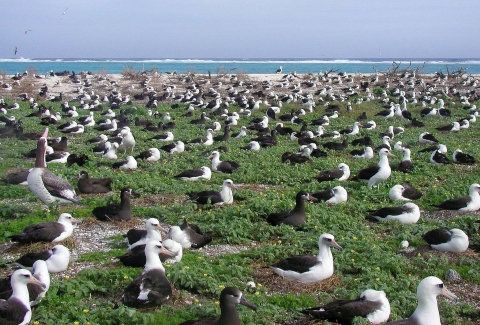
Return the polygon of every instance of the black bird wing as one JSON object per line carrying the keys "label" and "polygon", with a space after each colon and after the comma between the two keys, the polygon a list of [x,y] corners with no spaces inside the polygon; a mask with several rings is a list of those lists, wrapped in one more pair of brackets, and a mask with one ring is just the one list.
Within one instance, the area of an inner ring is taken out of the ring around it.
{"label": "black bird wing", "polygon": [[26,227],[22,232],[16,235],[10,236],[12,241],[16,241],[24,243],[31,243],[44,241],[46,242],[50,242],[61,234],[64,230],[64,226],[57,222],[46,222]]}
{"label": "black bird wing", "polygon": [[372,165],[364,169],[359,172],[357,178],[363,180],[367,180],[369,179],[376,174],[377,174],[380,169],[379,165],[377,164],[373,165]]}
{"label": "black bird wing", "polygon": [[186,170],[173,177],[176,178],[184,178],[199,177],[203,175],[204,173],[205,172],[201,169],[195,169],[191,170]]}
{"label": "black bird wing", "polygon": [[280,261],[272,265],[272,267],[279,268],[283,270],[288,270],[300,273],[304,273],[310,270],[310,268],[322,262],[317,260],[315,256],[299,255],[293,256]]}
{"label": "black bird wing", "polygon": [[129,245],[131,245],[139,241],[147,236],[147,231],[145,230],[135,229],[131,229],[127,232],[126,237]]}
{"label": "black bird wing", "polygon": [[325,305],[307,309],[302,311],[302,313],[311,315],[316,318],[320,319],[324,319],[346,325],[350,325],[354,317],[364,317],[381,307],[381,303],[377,301],[360,301],[360,298],[352,300],[344,300],[334,301]]}
{"label": "black bird wing", "polygon": [[74,192],[73,187],[65,180],[57,176],[48,170],[46,168],[42,174],[43,183],[45,187],[52,196],[61,197],[69,200],[80,205],[80,201],[78,199],[69,197],[67,198],[64,193],[66,189],[67,190]]}
{"label": "black bird wing", "polygon": [[170,143],[172,144],[165,145],[159,148],[159,149],[167,152],[172,152],[170,151],[176,147],[176,144],[174,143]]}
{"label": "black bird wing", "polygon": [[316,176],[317,181],[321,182],[324,181],[328,181],[332,180],[337,179],[343,176],[343,171],[339,169],[330,169],[332,170],[323,171]]}
{"label": "black bird wing", "polygon": [[332,189],[329,189],[322,191],[311,194],[311,196],[315,197],[317,200],[326,201],[333,197],[335,194]]}
{"label": "black bird wing", "polygon": [[372,218],[374,216],[376,216],[382,218],[384,218],[390,215],[399,215],[406,212],[410,212],[402,206],[399,207],[387,207],[372,211],[370,210]]}
{"label": "black bird wing", "polygon": [[470,196],[464,196],[447,200],[446,200],[437,205],[433,205],[436,207],[447,210],[458,210],[467,206],[471,199]]}
{"label": "black bird wing", "polygon": [[203,191],[195,193],[190,194],[186,194],[189,196],[190,200],[196,201],[201,204],[206,204],[210,201],[211,204],[222,203],[223,201],[219,192],[211,190],[209,191]]}
{"label": "black bird wing", "polygon": [[435,229],[429,231],[425,233],[422,237],[429,245],[436,245],[440,244],[445,243],[451,240],[452,234],[452,232],[448,229]]}
{"label": "black bird wing", "polygon": [[45,250],[47,251],[28,253],[22,256],[18,259],[15,262],[25,267],[32,267],[35,261],[40,260],[47,260],[52,254],[50,250]]}
{"label": "black bird wing", "polygon": [[28,310],[26,306],[25,306],[16,298],[12,298],[6,301],[0,301],[0,323],[3,325],[17,325],[22,322],[24,317]]}
{"label": "black bird wing", "polygon": [[133,248],[124,254],[118,257],[117,257],[125,266],[134,267],[144,267],[146,263],[145,246],[146,245],[138,245]]}

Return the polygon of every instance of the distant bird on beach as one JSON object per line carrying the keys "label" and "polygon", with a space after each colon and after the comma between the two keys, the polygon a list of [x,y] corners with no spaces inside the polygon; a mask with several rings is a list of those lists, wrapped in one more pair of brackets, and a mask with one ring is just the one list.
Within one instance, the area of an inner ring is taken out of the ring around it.
{"label": "distant bird on beach", "polygon": [[280,66],[276,71],[277,75],[278,74],[282,73],[282,66]]}

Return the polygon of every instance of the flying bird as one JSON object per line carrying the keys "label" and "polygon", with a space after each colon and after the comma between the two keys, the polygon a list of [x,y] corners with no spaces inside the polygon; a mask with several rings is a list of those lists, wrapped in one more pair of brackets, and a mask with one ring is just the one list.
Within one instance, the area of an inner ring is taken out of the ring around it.
{"label": "flying bird", "polygon": [[16,55],[18,51],[18,49],[16,46],[15,49],[14,54]]}
{"label": "flying bird", "polygon": [[63,16],[69,8],[70,7],[67,7],[62,14]]}
{"label": "flying bird", "polygon": [[25,32],[26,35],[29,31],[33,31],[31,29],[27,29]]}

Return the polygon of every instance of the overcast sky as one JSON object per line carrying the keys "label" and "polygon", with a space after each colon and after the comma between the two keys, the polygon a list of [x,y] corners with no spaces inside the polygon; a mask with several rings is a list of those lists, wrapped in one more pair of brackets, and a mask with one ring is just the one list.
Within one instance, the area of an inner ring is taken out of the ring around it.
{"label": "overcast sky", "polygon": [[[290,1],[274,0],[188,0],[163,1],[159,0],[63,0],[1,0],[2,30],[0,37],[0,58],[238,58],[467,58],[480,58],[480,0],[294,0]],[[14,48],[18,46],[18,54],[14,55]]]}

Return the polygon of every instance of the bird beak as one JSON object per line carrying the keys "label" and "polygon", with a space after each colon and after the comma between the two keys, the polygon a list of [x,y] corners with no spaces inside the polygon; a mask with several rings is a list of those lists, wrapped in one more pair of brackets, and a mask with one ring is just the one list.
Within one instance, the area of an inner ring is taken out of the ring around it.
{"label": "bird beak", "polygon": [[33,276],[31,276],[29,280],[29,283],[31,283],[35,285],[39,285],[40,286],[44,289],[46,288],[46,285],[38,280],[38,279]]}
{"label": "bird beak", "polygon": [[246,299],[245,299],[243,295],[242,296],[240,299],[240,304],[241,304],[248,307],[249,308],[255,311],[257,310],[257,307]]}
{"label": "bird beak", "polygon": [[208,156],[207,159],[212,159],[213,158],[213,154],[212,154]]}
{"label": "bird beak", "polygon": [[331,247],[333,247],[339,249],[341,251],[344,249],[334,241],[336,240],[333,240],[331,243]]}
{"label": "bird beak", "polygon": [[43,138],[47,138],[48,134],[48,129],[47,127],[44,131],[44,132],[41,137]]}
{"label": "bird beak", "polygon": [[237,190],[239,189],[235,186],[236,185],[232,183],[230,186],[232,189]]}
{"label": "bird beak", "polygon": [[157,225],[156,228],[160,231],[165,232],[163,233],[168,233],[168,230],[164,228],[159,225]]}
{"label": "bird beak", "polygon": [[307,199],[308,200],[314,202],[319,202],[317,201],[319,200],[314,197],[310,195],[309,195]]}
{"label": "bird beak", "polygon": [[171,258],[175,257],[175,253],[169,250],[162,246],[161,251],[160,249],[160,253],[167,255],[169,257],[173,257]]}
{"label": "bird beak", "polygon": [[446,297],[452,300],[454,301],[452,302],[457,302],[458,300],[458,298],[450,291],[444,286],[442,290],[442,292],[441,294]]}
{"label": "bird beak", "polygon": [[72,218],[71,221],[72,224],[80,224],[82,221],[78,219]]}
{"label": "bird beak", "polygon": [[389,151],[387,155],[390,156],[394,156],[395,158],[395,155],[390,152]]}

